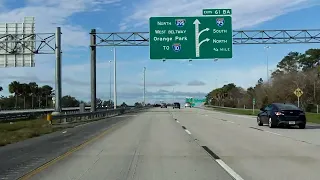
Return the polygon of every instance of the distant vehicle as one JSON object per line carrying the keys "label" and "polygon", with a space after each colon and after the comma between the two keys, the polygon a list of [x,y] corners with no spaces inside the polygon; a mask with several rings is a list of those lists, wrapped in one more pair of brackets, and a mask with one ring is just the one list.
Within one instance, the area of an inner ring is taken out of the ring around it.
{"label": "distant vehicle", "polygon": [[161,108],[167,108],[167,105],[164,103],[162,103],[161,106]]}
{"label": "distant vehicle", "polygon": [[177,108],[180,109],[180,103],[176,102],[173,104],[173,109]]}
{"label": "distant vehicle", "polygon": [[304,129],[306,125],[306,119],[305,112],[295,105],[294,104],[282,103],[272,103],[263,108],[259,109],[262,111],[257,115],[257,122],[259,126],[263,126],[264,124],[268,124],[270,128],[272,128],[277,127],[281,125],[288,126],[293,126],[298,125],[300,129]]}
{"label": "distant vehicle", "polygon": [[191,108],[191,104],[190,103],[186,103],[185,106],[186,109],[188,107]]}

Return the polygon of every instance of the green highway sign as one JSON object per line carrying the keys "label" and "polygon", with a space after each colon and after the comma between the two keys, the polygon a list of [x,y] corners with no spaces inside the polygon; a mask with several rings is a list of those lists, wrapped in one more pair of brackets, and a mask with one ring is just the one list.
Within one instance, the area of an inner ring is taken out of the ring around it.
{"label": "green highway sign", "polygon": [[149,19],[150,33],[150,59],[199,59],[232,58],[232,20],[231,16],[201,16],[199,17],[152,17]]}
{"label": "green highway sign", "polygon": [[193,99],[193,102],[198,103],[202,103],[206,101],[206,99]]}
{"label": "green highway sign", "polygon": [[232,15],[232,10],[230,9],[203,9],[203,15]]}
{"label": "green highway sign", "polygon": [[192,98],[186,98],[186,102],[193,103],[202,103],[206,101],[206,99],[202,99]]}

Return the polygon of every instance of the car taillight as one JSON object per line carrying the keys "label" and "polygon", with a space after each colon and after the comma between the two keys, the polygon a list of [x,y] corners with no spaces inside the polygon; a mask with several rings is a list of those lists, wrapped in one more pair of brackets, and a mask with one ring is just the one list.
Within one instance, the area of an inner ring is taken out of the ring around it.
{"label": "car taillight", "polygon": [[277,116],[284,115],[283,113],[279,112],[275,112],[275,113]]}

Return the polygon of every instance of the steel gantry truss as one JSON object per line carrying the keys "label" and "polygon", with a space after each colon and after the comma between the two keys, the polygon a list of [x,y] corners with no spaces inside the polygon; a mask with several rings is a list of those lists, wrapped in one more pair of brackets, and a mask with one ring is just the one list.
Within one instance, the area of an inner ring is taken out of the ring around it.
{"label": "steel gantry truss", "polygon": [[[37,33],[33,34],[1,34],[0,37],[0,49],[4,50],[7,53],[2,53],[2,55],[19,54],[54,54],[55,52],[55,40],[56,36],[55,33]],[[22,49],[24,49],[24,52],[22,52]]]}
{"label": "steel gantry truss", "polygon": [[[288,44],[311,43],[320,43],[320,29],[311,29],[307,30],[245,30],[233,31],[233,45],[250,44]],[[96,37],[97,43],[93,46],[149,46],[149,32],[114,32],[110,33],[92,33],[92,35]]]}
{"label": "steel gantry truss", "polygon": [[61,100],[62,90],[61,67],[61,52],[62,54],[61,47],[61,28],[57,27],[55,33],[29,33],[13,34],[15,33],[0,34],[0,49],[4,51],[0,55],[26,55],[31,54],[29,55],[44,54],[56,54],[55,81],[55,113],[61,113]]}
{"label": "steel gantry truss", "polygon": [[[249,30],[233,31],[233,45],[250,44],[286,44],[309,43],[320,43],[320,29],[312,29],[308,30]],[[114,46],[112,47],[121,46],[149,46],[149,32],[116,32],[106,33],[96,32],[96,29],[92,29],[90,34],[91,62],[91,111],[95,111],[96,105],[96,48],[100,46]],[[116,102],[116,60],[115,47],[114,50],[114,101]]]}

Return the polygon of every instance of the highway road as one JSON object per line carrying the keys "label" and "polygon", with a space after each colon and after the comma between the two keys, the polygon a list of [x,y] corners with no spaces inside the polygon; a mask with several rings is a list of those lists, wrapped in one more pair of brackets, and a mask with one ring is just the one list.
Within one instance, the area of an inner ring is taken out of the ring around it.
{"label": "highway road", "polygon": [[299,180],[303,179],[310,180],[320,179],[320,125],[308,125],[306,129],[282,128],[271,129],[266,126],[257,126],[255,118],[248,116],[233,115],[214,111],[194,108],[172,109],[153,108],[141,113],[126,115],[126,120],[117,124],[113,130],[105,130],[102,135],[87,143],[82,147],[65,154],[55,161],[44,166],[31,173],[30,179],[45,180],[61,179],[83,180],[122,179],[139,180],[180,180],[210,179],[229,180],[234,179],[243,180],[259,180],[282,179]]}

